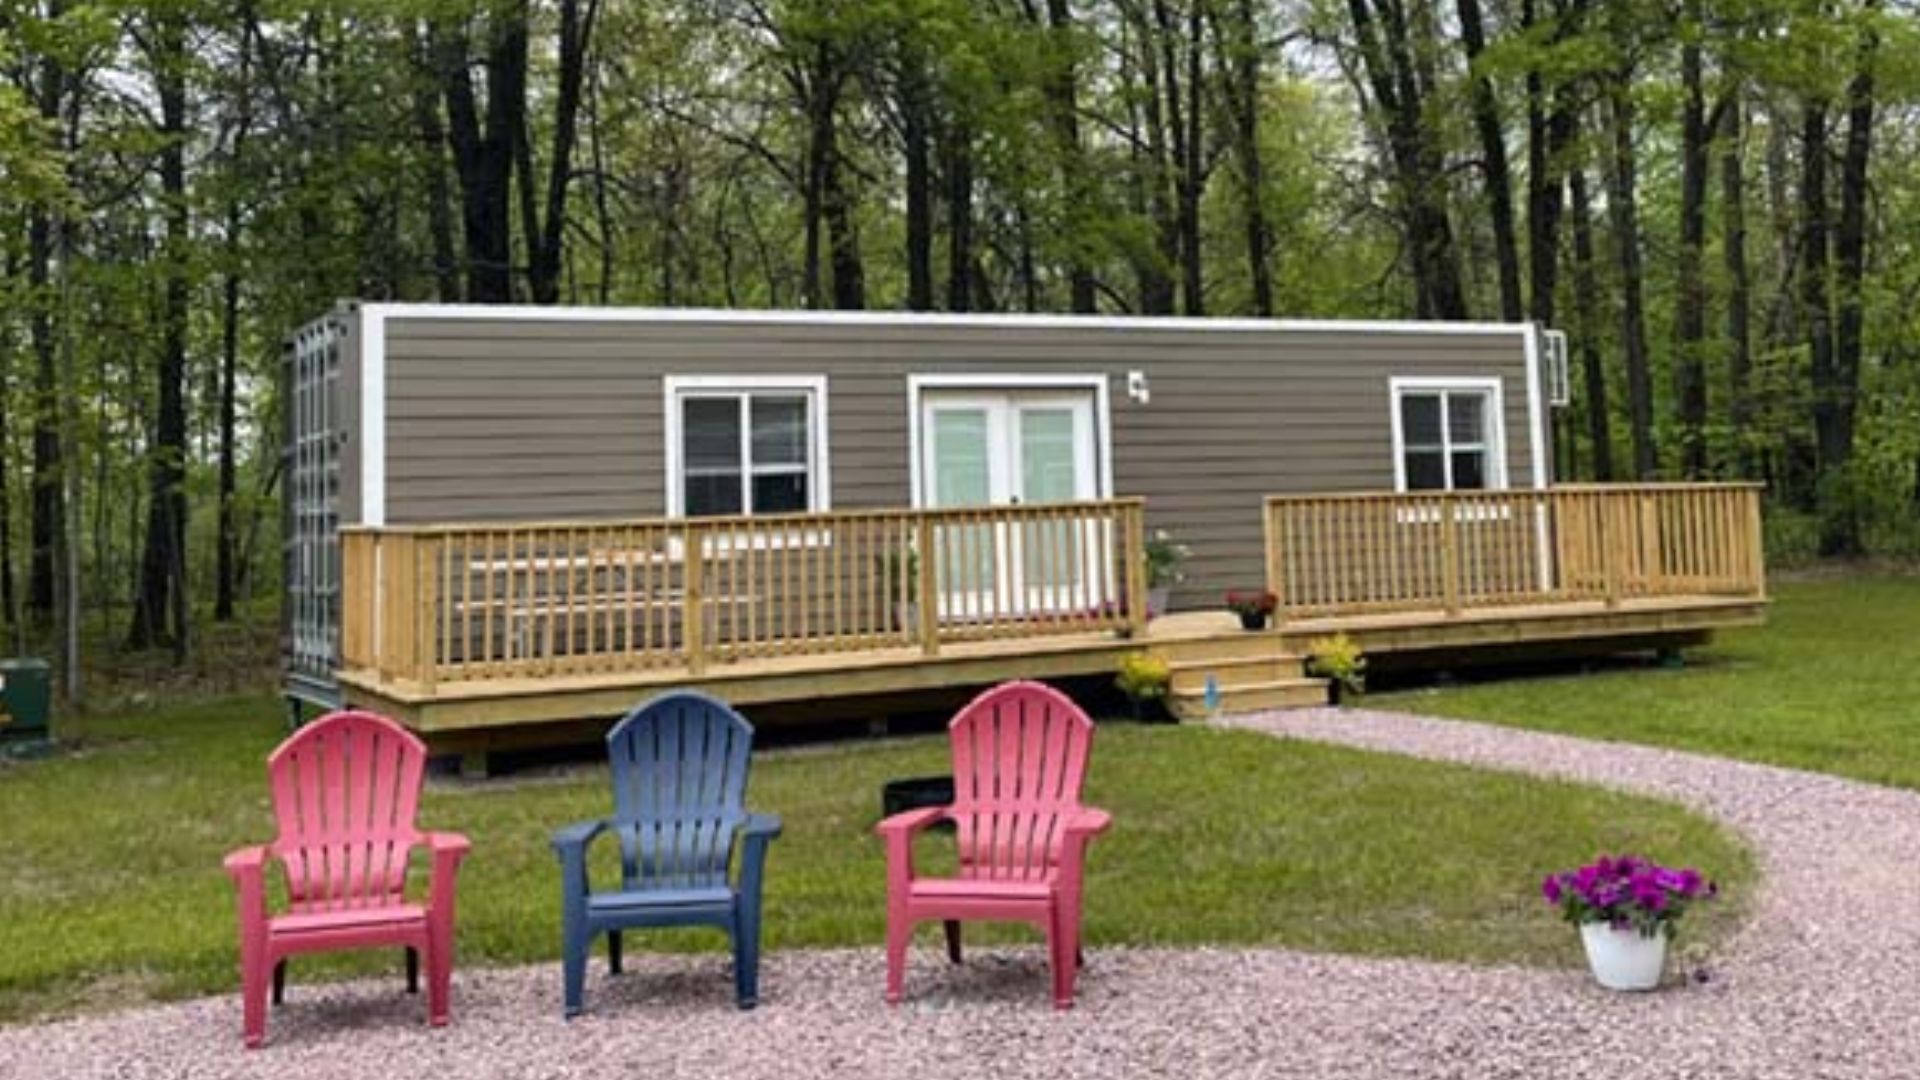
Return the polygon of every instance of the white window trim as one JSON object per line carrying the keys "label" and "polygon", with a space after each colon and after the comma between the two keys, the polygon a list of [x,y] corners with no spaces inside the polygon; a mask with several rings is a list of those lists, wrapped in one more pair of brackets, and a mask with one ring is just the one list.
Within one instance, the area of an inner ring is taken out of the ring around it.
{"label": "white window trim", "polygon": [[1402,422],[1401,400],[1406,394],[1442,391],[1462,391],[1486,393],[1489,399],[1490,420],[1487,443],[1488,463],[1486,490],[1495,491],[1508,489],[1506,422],[1502,379],[1496,377],[1394,377],[1390,378],[1389,401],[1395,492],[1408,493],[1405,457],[1405,435]]}
{"label": "white window trim", "polygon": [[819,513],[831,510],[831,493],[827,377],[823,375],[704,375],[696,376],[666,376],[663,380],[663,403],[666,450],[666,488],[668,517],[685,517],[681,397],[705,393],[749,395],[762,392],[798,392],[807,395],[809,406],[809,513]]}
{"label": "white window trim", "polygon": [[1111,413],[1109,377],[1103,374],[909,374],[908,380],[909,453],[911,504],[916,509],[926,507],[922,414],[924,394],[928,391],[964,389],[1021,391],[1026,390],[1091,391],[1094,397],[1095,479],[1095,499],[1105,500],[1113,498],[1112,465]]}

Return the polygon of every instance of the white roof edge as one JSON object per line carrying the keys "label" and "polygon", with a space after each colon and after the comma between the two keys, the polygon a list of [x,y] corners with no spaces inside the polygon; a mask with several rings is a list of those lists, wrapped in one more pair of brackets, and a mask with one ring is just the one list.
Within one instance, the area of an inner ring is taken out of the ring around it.
{"label": "white roof edge", "polygon": [[1420,321],[1416,320],[1207,318],[1203,317],[860,311],[560,306],[368,302],[360,306],[368,314],[388,318],[455,318],[509,321],[582,321],[679,323],[702,322],[803,325],[903,326],[924,325],[984,328],[1182,330],[1241,332],[1284,330],[1342,333],[1414,333],[1471,335],[1527,333],[1531,323]]}

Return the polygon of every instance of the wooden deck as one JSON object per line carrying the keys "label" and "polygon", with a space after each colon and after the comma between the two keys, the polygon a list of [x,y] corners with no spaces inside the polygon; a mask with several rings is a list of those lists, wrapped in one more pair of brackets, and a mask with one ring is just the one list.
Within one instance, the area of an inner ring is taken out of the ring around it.
{"label": "wooden deck", "polygon": [[502,745],[531,731],[603,723],[660,688],[697,687],[739,704],[827,702],[968,687],[1019,677],[1054,678],[1111,673],[1125,654],[1148,648],[1174,664],[1174,707],[1182,716],[1309,703],[1323,691],[1301,667],[1316,638],[1343,632],[1388,667],[1519,648],[1605,651],[1690,644],[1718,629],[1761,621],[1767,603],[1759,544],[1758,491],[1743,485],[1641,485],[1452,494],[1318,496],[1267,500],[1267,565],[1277,605],[1273,629],[1249,634],[1223,610],[1149,618],[1144,604],[1143,505],[1137,500],[960,511],[893,510],[753,519],[502,525],[349,531],[345,548],[342,693],[346,701],[389,713],[440,744]]}

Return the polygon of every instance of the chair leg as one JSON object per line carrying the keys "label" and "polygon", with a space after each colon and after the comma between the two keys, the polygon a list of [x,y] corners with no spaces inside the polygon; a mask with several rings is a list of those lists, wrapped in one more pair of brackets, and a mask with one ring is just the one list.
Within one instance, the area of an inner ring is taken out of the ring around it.
{"label": "chair leg", "polygon": [[426,947],[427,987],[429,1022],[434,1027],[446,1026],[450,1019],[452,948],[451,933],[442,931],[430,934]]}
{"label": "chair leg", "polygon": [[615,930],[608,933],[608,954],[609,970],[612,975],[623,974],[623,940],[621,931]]}
{"label": "chair leg", "polygon": [[957,920],[944,920],[944,927],[948,956],[952,964],[962,964],[962,932],[961,923]]}
{"label": "chair leg", "polygon": [[1076,971],[1075,957],[1077,952],[1077,929],[1068,913],[1056,909],[1049,923],[1048,938],[1054,1004],[1057,1009],[1070,1009],[1074,1003],[1074,990]]}
{"label": "chair leg", "polygon": [[277,1007],[284,1004],[285,988],[287,968],[287,961],[283,959],[276,963],[273,970],[271,997],[272,1004]]}
{"label": "chair leg", "polygon": [[262,962],[243,963],[242,977],[243,1037],[245,1045],[248,1049],[258,1048],[264,1042],[270,985],[274,977]]}
{"label": "chair leg", "polygon": [[418,950],[412,947],[408,947],[404,950],[406,971],[406,988],[408,994],[417,994],[419,990],[419,955]]}
{"label": "chair leg", "polygon": [[565,1017],[570,1019],[579,1015],[583,1007],[584,987],[589,943],[584,930],[569,929],[563,942],[563,1008]]}
{"label": "chair leg", "polygon": [[734,967],[737,1006],[743,1010],[754,1009],[758,1003],[758,978],[760,913],[752,907],[744,905],[736,911],[733,937]]}
{"label": "chair leg", "polygon": [[887,937],[887,957],[886,1000],[891,1004],[896,1004],[903,998],[905,966],[912,928],[912,924],[904,910],[890,909],[888,914]]}

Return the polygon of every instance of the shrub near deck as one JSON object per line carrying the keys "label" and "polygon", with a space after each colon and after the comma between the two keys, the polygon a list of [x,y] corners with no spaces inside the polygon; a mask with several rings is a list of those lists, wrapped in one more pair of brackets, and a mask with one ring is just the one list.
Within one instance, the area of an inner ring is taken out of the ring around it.
{"label": "shrub near deck", "polygon": [[[1746,854],[1719,828],[1673,806],[1585,788],[1221,730],[1107,724],[1096,742],[1086,798],[1113,811],[1117,824],[1090,861],[1086,927],[1092,949],[1109,944],[1265,943],[1323,950],[1558,965],[1577,963],[1577,950],[1534,896],[1539,874],[1605,850],[1629,849],[1710,869],[1737,896],[1753,876]],[[0,821],[6,822],[6,873],[0,876],[0,1020],[229,990],[235,985],[233,901],[218,864],[225,849],[272,835],[262,760],[281,735],[275,703],[261,696],[206,702],[132,717],[75,722],[65,730],[81,738],[80,753],[35,765],[0,768]],[[787,832],[768,864],[767,948],[881,944],[884,924],[884,857],[871,832],[884,780],[941,771],[948,760],[944,738],[927,737],[777,751],[755,761],[748,802],[785,818]],[[546,836],[550,824],[602,813],[608,786],[599,766],[565,773],[430,787],[421,823],[468,833],[475,847],[460,884],[460,965],[551,962],[558,995],[558,878]],[[298,995],[302,979],[398,969],[397,953],[295,964],[289,993]],[[691,931],[636,935],[629,949],[722,949],[720,935]],[[1724,931],[1735,912],[1730,904],[1691,929],[1705,937]],[[933,870],[950,859],[937,836],[920,847]],[[1012,928],[979,937],[1040,947],[1028,933]]]}

